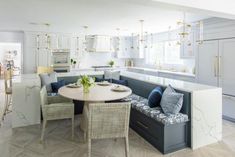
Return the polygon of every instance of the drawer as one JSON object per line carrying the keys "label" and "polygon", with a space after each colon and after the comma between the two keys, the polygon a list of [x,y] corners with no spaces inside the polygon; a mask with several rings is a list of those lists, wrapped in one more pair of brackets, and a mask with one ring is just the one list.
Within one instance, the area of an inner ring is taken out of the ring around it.
{"label": "drawer", "polygon": [[163,135],[164,125],[156,121],[151,118],[150,118],[145,115],[134,109],[132,109],[131,114],[131,123],[136,126],[147,132],[147,133],[156,138],[159,139],[164,136]]}

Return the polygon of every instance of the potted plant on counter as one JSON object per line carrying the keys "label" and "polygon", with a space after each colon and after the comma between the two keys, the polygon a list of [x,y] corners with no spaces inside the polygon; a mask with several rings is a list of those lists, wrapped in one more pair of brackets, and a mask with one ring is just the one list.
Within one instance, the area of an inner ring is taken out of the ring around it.
{"label": "potted plant on counter", "polygon": [[82,76],[81,77],[78,81],[78,83],[82,85],[83,87],[83,92],[85,93],[89,93],[89,88],[93,85],[94,85],[95,80],[93,78],[86,75]]}
{"label": "potted plant on counter", "polygon": [[109,64],[112,68],[114,65],[114,61],[112,60],[108,62],[108,66]]}
{"label": "potted plant on counter", "polygon": [[69,60],[71,61],[72,68],[74,69],[76,67],[77,61],[74,59]]}

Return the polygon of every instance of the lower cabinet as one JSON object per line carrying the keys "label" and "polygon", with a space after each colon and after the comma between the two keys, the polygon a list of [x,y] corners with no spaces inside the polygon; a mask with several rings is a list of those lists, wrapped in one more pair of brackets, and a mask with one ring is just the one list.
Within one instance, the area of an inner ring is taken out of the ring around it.
{"label": "lower cabinet", "polygon": [[227,120],[234,121],[235,121],[235,111],[234,113],[235,109],[235,97],[224,95],[223,96],[223,101],[222,99],[223,105],[223,118]]}
{"label": "lower cabinet", "polygon": [[155,147],[162,153],[165,154],[169,153],[188,147],[190,147],[190,137],[188,123],[190,122],[177,124],[168,125],[160,124],[162,123],[156,121],[151,118],[148,117],[142,113],[134,109],[131,109],[130,123],[130,127],[134,130],[141,136]]}

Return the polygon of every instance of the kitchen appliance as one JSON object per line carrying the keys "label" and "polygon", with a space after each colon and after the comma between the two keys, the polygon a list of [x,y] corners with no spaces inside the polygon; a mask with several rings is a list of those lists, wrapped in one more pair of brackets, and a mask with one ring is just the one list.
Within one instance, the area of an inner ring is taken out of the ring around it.
{"label": "kitchen appliance", "polygon": [[235,67],[235,52],[234,54],[235,48],[235,39],[222,39],[220,40],[216,40],[204,41],[203,44],[198,46],[198,56],[197,79],[199,83],[207,84],[210,85],[215,86],[222,87],[223,97],[223,117],[227,119],[234,120],[235,120],[235,70],[232,69]]}
{"label": "kitchen appliance", "polygon": [[69,72],[70,70],[70,50],[68,49],[54,49],[53,51],[52,49],[52,54],[51,65],[54,69],[54,71],[59,72]]}

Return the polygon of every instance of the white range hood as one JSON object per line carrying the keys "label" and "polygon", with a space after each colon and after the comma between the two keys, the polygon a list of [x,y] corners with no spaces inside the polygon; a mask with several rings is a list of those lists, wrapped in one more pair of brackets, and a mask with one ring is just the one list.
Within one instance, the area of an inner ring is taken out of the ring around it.
{"label": "white range hood", "polygon": [[112,37],[103,35],[90,35],[86,37],[87,51],[90,52],[113,52],[114,50],[113,42],[111,41],[113,41]]}

